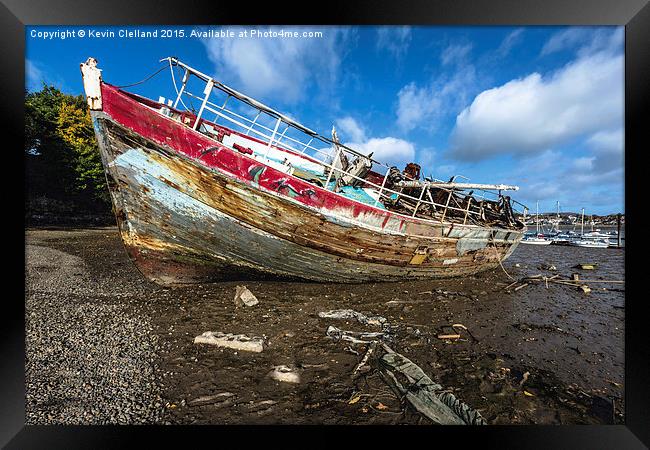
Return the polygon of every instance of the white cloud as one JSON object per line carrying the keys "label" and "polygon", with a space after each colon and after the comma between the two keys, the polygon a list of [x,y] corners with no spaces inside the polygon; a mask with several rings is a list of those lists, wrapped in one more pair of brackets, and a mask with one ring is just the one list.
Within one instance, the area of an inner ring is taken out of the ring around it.
{"label": "white cloud", "polygon": [[600,170],[597,165],[598,158],[596,154],[575,157],[567,153],[549,150],[518,161],[515,167],[499,175],[504,183],[520,185],[520,189],[514,198],[534,210],[536,200],[540,202],[540,211],[554,210],[555,202],[559,200],[563,211],[576,210],[583,206],[600,209],[603,213],[617,212],[622,208],[623,190],[623,169],[621,163],[607,171]]}
{"label": "white cloud", "polygon": [[408,50],[412,38],[411,33],[411,28],[408,26],[386,26],[377,28],[377,41],[376,43],[377,49],[387,50],[394,58],[399,59],[405,55]]}
{"label": "white cloud", "polygon": [[435,149],[430,147],[420,149],[417,153],[417,161],[421,166],[424,170],[430,171],[430,169],[433,165],[436,160],[437,155]]}
{"label": "white cloud", "polygon": [[623,125],[623,100],[624,62],[622,53],[615,54],[609,51],[602,51],[578,58],[550,76],[544,77],[538,72],[483,92],[476,97],[470,106],[464,109],[456,118],[456,124],[451,139],[452,157],[465,160],[480,160],[499,154],[530,154],[551,147],[563,144],[581,135],[594,133],[600,130]]}
{"label": "white cloud", "polygon": [[25,63],[25,87],[30,91],[39,90],[41,86],[45,79],[43,71],[32,61],[26,58]]}
{"label": "white cloud", "polygon": [[388,164],[395,164],[399,165],[413,160],[415,155],[415,148],[413,144],[404,140],[392,137],[385,137],[383,138],[372,138],[364,142],[356,142],[346,143],[345,145],[367,155],[373,152],[373,158],[381,162]]}
{"label": "white cloud", "polygon": [[592,149],[614,153],[620,153],[623,151],[624,143],[624,132],[622,128],[604,131],[600,131],[591,136],[587,141],[587,143]]}
{"label": "white cloud", "polygon": [[452,44],[447,47],[442,51],[441,56],[441,61],[443,65],[458,64],[465,62],[472,48],[471,42],[466,44]]}
{"label": "white cloud", "polygon": [[335,123],[339,131],[338,134],[340,139],[348,139],[355,142],[361,142],[366,140],[366,135],[365,131],[357,122],[354,118],[348,116],[340,119],[337,119]]}
{"label": "white cloud", "polygon": [[590,31],[588,28],[582,27],[571,27],[554,34],[545,44],[541,51],[542,56],[574,47],[582,43],[589,38]]}
{"label": "white cloud", "polygon": [[443,74],[432,80],[430,84],[419,88],[414,82],[405,86],[398,92],[397,117],[397,124],[402,131],[408,131],[420,127],[431,129],[435,128],[439,120],[449,114],[453,114],[468,103],[469,93],[474,87],[476,83],[476,73],[473,65],[467,65],[459,68],[451,74]]}
{"label": "white cloud", "polygon": [[618,27],[613,29],[609,27],[594,29],[591,27],[570,27],[554,34],[545,44],[540,53],[542,57],[557,52],[579,48],[579,54],[584,55],[604,50],[615,51],[622,45],[624,38],[624,28]]}
{"label": "white cloud", "polygon": [[432,88],[428,87],[418,88],[414,83],[410,83],[402,88],[398,93],[397,120],[398,126],[403,130],[408,131],[415,128],[422,122],[433,115],[439,109],[441,102],[436,93]]}
{"label": "white cloud", "polygon": [[581,171],[591,171],[595,157],[582,157],[575,159],[573,162],[573,166],[576,170]]}
{"label": "white cloud", "polygon": [[[280,27],[288,31],[323,31],[323,38],[219,38],[203,40],[209,58],[215,65],[216,79],[232,81],[237,88],[253,96],[268,96],[288,102],[295,102],[302,98],[308,85],[316,83],[322,87],[328,87],[334,85],[339,77],[341,62],[349,42],[351,34],[350,30],[336,27]],[[229,27],[237,35],[240,31],[249,29],[244,27]]]}
{"label": "white cloud", "polygon": [[514,46],[518,44],[521,40],[524,28],[518,28],[513,31],[507,35],[501,43],[498,49],[497,48],[497,52],[502,58],[508,55]]}
{"label": "white cloud", "polygon": [[372,151],[374,159],[387,164],[400,164],[406,162],[412,161],[415,155],[415,148],[413,144],[407,141],[393,137],[374,137],[368,138],[368,132],[353,118],[349,116],[343,118],[337,119],[335,123],[339,130],[337,133],[342,142],[347,146],[368,156]]}
{"label": "white cloud", "polygon": [[591,136],[586,142],[587,146],[591,149],[594,156],[593,167],[594,171],[601,173],[606,173],[617,170],[622,169],[624,165],[624,131],[622,127],[612,130],[600,131]]}
{"label": "white cloud", "polygon": [[373,153],[373,158],[376,160],[386,164],[403,164],[407,162],[413,161],[415,154],[415,146],[410,142],[394,137],[369,137],[366,129],[353,118],[349,116],[336,120],[337,133],[344,145],[366,155]]}

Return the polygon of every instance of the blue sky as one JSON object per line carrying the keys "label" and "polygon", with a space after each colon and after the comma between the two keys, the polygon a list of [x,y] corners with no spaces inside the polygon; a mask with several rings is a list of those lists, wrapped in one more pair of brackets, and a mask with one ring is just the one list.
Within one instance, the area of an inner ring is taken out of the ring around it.
{"label": "blue sky", "polygon": [[[39,90],[44,81],[72,94],[82,93],[79,63],[94,55],[106,81],[120,86],[141,81],[160,67],[159,59],[171,55],[289,115],[327,136],[334,124],[342,141],[364,152],[374,151],[375,158],[403,167],[409,160],[421,163],[425,174],[444,179],[460,174],[473,182],[517,184],[521,189],[512,196],[534,210],[537,200],[541,211],[554,211],[558,200],[563,211],[579,211],[583,206],[588,214],[606,214],[624,211],[624,29],[620,27],[317,27],[221,26],[207,27],[106,27],[64,26],[26,27],[26,90]],[[164,71],[146,83],[126,89],[151,98],[173,97],[169,71]],[[158,38],[119,37],[119,30],[158,31]],[[235,37],[192,37],[192,31],[231,31]],[[258,36],[268,31],[298,31],[298,38]],[[90,32],[114,31],[116,37],[89,37]],[[301,37],[302,32],[322,32],[321,37]],[[164,29],[172,29],[171,37],[162,37]],[[62,39],[60,32],[75,32]]]}

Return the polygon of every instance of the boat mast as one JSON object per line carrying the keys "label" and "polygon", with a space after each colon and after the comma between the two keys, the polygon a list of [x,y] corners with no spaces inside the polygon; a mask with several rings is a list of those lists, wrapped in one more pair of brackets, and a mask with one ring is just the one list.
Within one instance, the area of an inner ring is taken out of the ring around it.
{"label": "boat mast", "polygon": [[581,238],[584,233],[584,208],[582,208],[582,212],[581,227]]}
{"label": "boat mast", "polygon": [[536,205],[536,226],[537,234],[539,234],[539,203],[537,200]]}

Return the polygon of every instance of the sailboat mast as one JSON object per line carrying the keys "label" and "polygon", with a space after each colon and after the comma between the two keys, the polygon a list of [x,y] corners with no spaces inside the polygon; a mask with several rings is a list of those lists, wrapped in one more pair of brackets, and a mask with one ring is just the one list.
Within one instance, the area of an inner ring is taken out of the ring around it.
{"label": "sailboat mast", "polygon": [[582,212],[581,227],[581,237],[584,233],[584,208],[582,208]]}
{"label": "sailboat mast", "polygon": [[539,203],[537,200],[536,205],[536,231],[538,235],[539,233]]}

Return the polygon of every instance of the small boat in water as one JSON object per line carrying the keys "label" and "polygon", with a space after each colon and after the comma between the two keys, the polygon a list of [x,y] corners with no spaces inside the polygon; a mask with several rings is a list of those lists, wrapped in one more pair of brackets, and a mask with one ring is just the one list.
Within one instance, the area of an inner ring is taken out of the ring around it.
{"label": "small boat in water", "polygon": [[502,192],[519,189],[515,186],[447,182],[430,178],[420,179],[420,166],[410,162],[403,171],[386,165],[341,143],[333,129],[331,139],[174,58],[164,58],[174,84],[174,99],[153,101],[104,82],[94,57],[81,64],[85,92],[120,233],[130,258],[146,278],[161,284],[197,283],[264,276],[334,282],[390,281],[465,276],[496,267],[515,250],[527,227],[515,217],[512,204],[518,203]]}
{"label": "small boat in water", "polygon": [[521,241],[521,243],[525,244],[534,245],[548,245],[552,244],[552,240],[551,240],[547,238],[543,236],[545,235],[539,235],[537,236],[533,236],[527,237],[525,236]]}
{"label": "small boat in water", "polygon": [[569,245],[573,240],[577,238],[577,234],[570,231],[568,232],[561,232],[549,237],[553,245]]}
{"label": "small boat in water", "polygon": [[580,247],[591,248],[607,248],[611,245],[607,240],[593,239],[577,239],[572,241],[571,241],[569,245]]}
{"label": "small boat in water", "polygon": [[520,243],[526,244],[533,245],[550,245],[553,241],[540,232],[539,215],[539,207],[537,201],[536,206],[536,233],[532,234],[525,234]]}
{"label": "small boat in water", "polygon": [[[607,248],[612,246],[609,240],[610,234],[603,234],[598,230],[585,233],[584,230],[584,208],[582,208],[581,231],[580,236],[570,241],[570,245],[579,247],[590,248]],[[593,217],[591,223],[593,228]]]}

